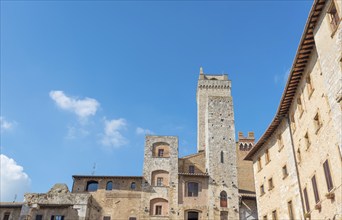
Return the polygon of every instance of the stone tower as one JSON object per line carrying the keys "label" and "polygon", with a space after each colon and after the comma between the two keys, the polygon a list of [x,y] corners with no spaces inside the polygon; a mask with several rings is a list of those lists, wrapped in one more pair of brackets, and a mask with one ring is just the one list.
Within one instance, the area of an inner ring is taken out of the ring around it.
{"label": "stone tower", "polygon": [[177,219],[176,207],[178,207],[178,138],[174,136],[146,136],[144,157],[143,180],[143,192],[141,199],[141,204],[144,211],[142,215],[141,214],[142,219],[150,219],[151,216],[168,216],[168,219]]}
{"label": "stone tower", "polygon": [[[204,74],[201,67],[198,83],[197,92],[198,120],[198,152],[205,151],[206,158],[205,164],[207,172],[210,177],[208,189],[208,195],[209,219],[239,219],[239,198],[238,193],[237,170],[234,117],[232,97],[231,94],[231,82],[226,75],[212,75]],[[221,202],[227,200],[226,205]]]}

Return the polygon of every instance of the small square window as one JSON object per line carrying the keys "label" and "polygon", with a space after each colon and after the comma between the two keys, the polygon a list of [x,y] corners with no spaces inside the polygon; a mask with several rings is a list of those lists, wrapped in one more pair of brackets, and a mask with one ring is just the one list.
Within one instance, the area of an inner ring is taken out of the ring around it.
{"label": "small square window", "polygon": [[297,107],[300,114],[300,118],[301,117],[304,111],[303,109],[302,102],[300,97],[298,97],[297,100]]}
{"label": "small square window", "polygon": [[195,167],[192,165],[190,165],[189,168],[189,173],[195,173]]}
{"label": "small square window", "polygon": [[285,164],[282,168],[283,179],[287,177],[288,176],[288,172],[287,167]]}
{"label": "small square window", "polygon": [[261,196],[265,194],[264,185],[261,185],[260,188],[260,194]]}
{"label": "small square window", "polygon": [[310,146],[311,144],[311,142],[307,131],[304,137],[305,145],[307,150]]}
{"label": "small square window", "polygon": [[136,188],[136,183],[134,182],[132,182],[130,188],[133,190],[137,189]]}
{"label": "small square window", "polygon": [[259,172],[262,168],[261,157],[259,157],[258,160],[257,164],[258,162],[258,170]]}
{"label": "small square window", "polygon": [[164,155],[164,149],[158,149],[158,157],[163,157]]}
{"label": "small square window", "polygon": [[270,161],[270,154],[268,149],[266,149],[265,154],[265,159],[267,165]]}
{"label": "small square window", "polygon": [[271,177],[268,181],[269,190],[272,190],[274,187],[273,180]]}
{"label": "small square window", "polygon": [[317,134],[317,133],[322,126],[322,123],[318,112],[317,112],[314,118],[314,124],[316,131],[315,133]]}
{"label": "small square window", "polygon": [[277,138],[277,142],[279,151],[284,147],[282,136],[280,133]]}
{"label": "small square window", "polygon": [[162,177],[158,177],[157,180],[157,186],[163,186],[163,178]]}

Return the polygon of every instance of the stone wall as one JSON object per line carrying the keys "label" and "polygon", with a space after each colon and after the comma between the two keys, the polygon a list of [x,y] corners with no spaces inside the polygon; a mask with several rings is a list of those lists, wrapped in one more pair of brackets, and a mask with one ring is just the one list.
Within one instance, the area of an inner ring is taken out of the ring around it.
{"label": "stone wall", "polygon": [[[294,216],[297,218],[303,217],[303,212],[298,181],[298,176],[296,170],[294,157],[289,129],[286,119],[281,122],[281,123],[277,129],[262,147],[255,155],[253,159],[254,173],[257,199],[257,203],[259,219],[263,219],[264,216],[268,216],[268,220],[272,218],[272,212],[276,211],[278,219],[289,219],[289,213],[287,203],[292,200]],[[272,177],[273,187],[270,186],[269,181]],[[269,162],[267,162],[266,155],[267,150],[269,157]],[[287,174],[283,172],[283,167],[286,166]],[[264,188],[264,193],[260,190],[262,185]],[[260,159],[261,168],[259,168],[259,157]]]}
{"label": "stone wall", "polygon": [[[305,210],[312,218],[317,219],[336,218],[336,216],[342,216],[342,188],[341,190],[342,179],[341,168],[342,170],[341,157],[341,118],[342,118],[340,105],[335,98],[341,88],[341,67],[338,60],[341,54],[341,41],[337,39],[341,36],[341,24],[339,27],[340,33],[336,33],[332,37],[332,32],[330,28],[326,11],[330,7],[331,1],[326,4],[315,32],[315,41],[317,46],[313,50],[311,56],[297,90],[296,97],[302,100],[303,109],[302,113],[298,110],[298,106],[293,105],[290,110],[290,114],[294,115],[295,123],[295,129],[293,133],[294,146],[296,147],[296,156],[301,159],[298,162],[298,167],[302,191],[307,188],[310,210]],[[327,188],[325,173],[323,167],[324,161],[328,161],[333,182],[334,188],[331,192]],[[319,197],[319,202],[316,202],[314,198],[312,181],[313,175],[316,178]],[[335,197],[332,199],[325,197],[329,193],[333,193]],[[308,85],[307,78],[310,77],[311,85]],[[325,39],[320,38],[325,35]],[[339,47],[335,44],[340,43]]]}

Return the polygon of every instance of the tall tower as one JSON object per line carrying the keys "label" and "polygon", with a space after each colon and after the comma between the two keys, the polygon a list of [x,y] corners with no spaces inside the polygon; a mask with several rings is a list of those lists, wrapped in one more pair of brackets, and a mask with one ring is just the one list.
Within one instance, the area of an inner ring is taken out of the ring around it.
{"label": "tall tower", "polygon": [[212,75],[204,74],[201,67],[198,83],[197,92],[198,120],[198,151],[205,151],[206,159],[206,168],[210,177],[208,191],[208,195],[209,219],[239,219],[239,198],[238,193],[237,170],[235,134],[234,118],[233,105],[231,93],[231,82],[226,75]]}

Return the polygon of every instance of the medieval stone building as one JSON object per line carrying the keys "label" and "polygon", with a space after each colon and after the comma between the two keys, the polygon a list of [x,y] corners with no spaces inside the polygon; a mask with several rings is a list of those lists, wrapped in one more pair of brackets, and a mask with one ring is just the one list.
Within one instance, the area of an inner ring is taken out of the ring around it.
{"label": "medieval stone building", "polygon": [[[252,162],[242,160],[254,144],[254,135],[251,131],[246,138],[240,132],[238,141],[235,140],[235,130],[233,104],[231,93],[231,82],[226,75],[212,75],[204,74],[201,68],[198,82],[197,91],[198,119],[198,142],[197,153],[180,158],[178,154],[178,138],[174,136],[145,136],[145,142],[143,176],[94,176],[74,175],[71,193],[65,185],[58,184],[45,194],[30,193],[25,195],[25,202],[21,204],[12,204],[21,207],[16,215],[23,219],[31,219],[40,220],[44,219],[59,220],[73,219],[128,220],[149,219],[153,220],[172,219],[176,220],[180,219],[191,220],[208,219],[213,220],[244,219],[249,220],[257,218],[256,202],[254,188]],[[5,204],[0,204],[2,215],[10,214],[11,204]]]}
{"label": "medieval stone building", "polygon": [[275,117],[263,135],[245,158],[254,162],[254,174],[256,187],[259,219],[342,219],[342,167],[341,163],[342,153],[342,113],[342,29],[341,24],[342,2],[334,0],[316,0],[313,5],[307,21],[279,107]]}

